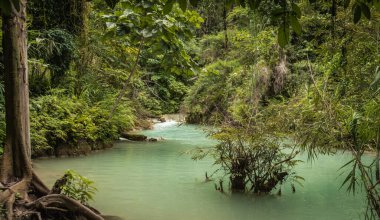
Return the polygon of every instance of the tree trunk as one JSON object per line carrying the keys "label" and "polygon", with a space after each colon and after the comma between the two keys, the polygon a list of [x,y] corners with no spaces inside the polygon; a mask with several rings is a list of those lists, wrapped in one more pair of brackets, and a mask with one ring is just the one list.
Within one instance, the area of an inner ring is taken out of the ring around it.
{"label": "tree trunk", "polygon": [[[3,42],[5,81],[6,132],[6,136],[2,161],[0,172],[0,180],[5,186],[4,191],[0,192],[0,207],[6,207],[6,217],[8,220],[17,219],[31,219],[30,215],[34,213],[41,220],[41,213],[47,213],[47,210],[53,210],[57,213],[56,215],[65,219],[77,219],[76,217],[84,216],[86,219],[97,220],[104,220],[99,214],[77,201],[62,195],[47,195],[49,190],[32,170],[31,159],[30,127],[29,124],[29,90],[28,85],[26,15],[26,6],[27,0],[19,0],[20,7],[12,7],[11,12],[2,13],[3,31]],[[33,194],[33,197],[38,196],[34,202],[30,200],[29,194]],[[16,195],[20,195],[23,201],[16,202]],[[75,218],[65,218],[72,215]],[[0,219],[4,216],[0,212]],[[10,1],[14,4],[18,1]],[[41,208],[41,212],[35,210]],[[17,12],[16,8],[21,8]]]}
{"label": "tree trunk", "polygon": [[230,177],[231,186],[231,190],[234,192],[240,192],[245,191],[246,184],[245,182],[246,176],[241,175],[237,175],[233,177]]}
{"label": "tree trunk", "polygon": [[22,179],[31,180],[32,176],[31,157],[30,132],[29,123],[29,96],[28,79],[27,56],[26,8],[26,0],[20,0],[20,11],[16,13],[15,9],[8,15],[3,14],[3,41],[5,80],[5,96],[6,118],[6,135],[3,158],[1,166],[1,181],[4,183],[10,183]]}

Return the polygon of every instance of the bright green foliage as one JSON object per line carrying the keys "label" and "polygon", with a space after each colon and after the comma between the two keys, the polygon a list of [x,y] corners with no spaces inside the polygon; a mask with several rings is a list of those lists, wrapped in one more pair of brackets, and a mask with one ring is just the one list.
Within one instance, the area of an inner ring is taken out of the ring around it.
{"label": "bright green foliage", "polygon": [[[299,20],[302,15],[302,11],[299,6],[298,2],[283,0],[285,1],[269,0],[265,1],[259,0],[225,0],[223,3],[225,8],[229,8],[233,5],[239,5],[243,7],[247,6],[258,13],[264,15],[269,15],[269,17],[272,21],[272,23],[276,24],[278,28],[277,33],[278,44],[283,47],[289,43],[290,37],[290,29],[292,29],[295,33],[300,34],[302,30]],[[338,6],[342,6],[346,9],[351,6],[352,20],[356,23],[360,21],[363,14],[367,19],[371,19],[371,7],[377,8],[375,10],[380,10],[380,1],[374,0],[370,0],[365,2],[357,1],[344,0],[342,1],[332,1],[327,3],[331,17],[335,18],[337,15]],[[186,10],[189,5],[187,0],[167,0],[165,7],[170,11],[174,4],[177,1],[182,10]],[[195,1],[190,1],[191,5],[196,6],[200,2],[211,2],[208,0],[193,0]],[[316,3],[323,4],[327,4],[321,0],[321,2],[314,0],[310,0],[307,2],[311,5],[316,5]]]}
{"label": "bright green foliage", "polygon": [[[276,21],[264,13],[235,7],[228,15],[228,32],[229,44],[227,49],[223,47],[224,32],[203,36],[201,42],[201,64],[205,66],[197,81],[191,89],[185,103],[189,121],[212,123],[231,129],[233,135],[222,133],[228,137],[227,141],[219,138],[220,144],[211,150],[215,155],[216,164],[220,162],[219,157],[227,149],[236,154],[240,151],[227,146],[239,146],[239,144],[228,145],[229,140],[233,142],[246,128],[259,146],[266,146],[268,153],[274,145],[279,151],[281,146],[268,144],[268,140],[280,140],[284,138],[292,141],[300,150],[304,150],[312,158],[322,153],[334,153],[341,149],[350,151],[354,159],[344,167],[351,168],[343,185],[353,191],[362,183],[368,195],[368,216],[377,216],[379,196],[380,163],[379,156],[375,157],[373,163],[369,166],[362,163],[362,156],[366,150],[372,150],[378,153],[380,148],[379,69],[379,37],[378,20],[370,22],[363,20],[356,26],[340,1],[334,6],[329,2],[308,4],[303,2],[297,5],[288,4],[287,18],[276,22],[288,22],[297,35],[291,32],[288,25],[278,26],[284,30],[277,31],[278,37],[275,30]],[[372,9],[370,16],[367,9],[358,2],[351,2],[355,12],[355,23],[359,20],[359,16],[374,19],[379,13]],[[247,16],[255,18],[246,23],[234,19]],[[279,46],[287,43],[286,37],[293,43],[282,50]],[[327,11],[333,11],[333,23],[331,15]],[[299,16],[299,11],[305,12],[303,16]],[[232,174],[228,168],[226,174]],[[245,136],[244,141],[251,140]],[[300,33],[300,25],[304,31]]]}
{"label": "bright green foliage", "polygon": [[228,176],[232,190],[240,190],[256,193],[270,193],[286,181],[297,182],[303,178],[295,175],[293,168],[299,161],[294,159],[298,151],[285,144],[286,138],[276,126],[276,117],[282,112],[270,104],[275,103],[280,103],[291,84],[286,80],[293,76],[289,70],[289,65],[285,53],[278,45],[274,29],[266,26],[265,22],[252,21],[236,23],[238,18],[254,14],[255,13],[236,6],[228,16],[229,27],[228,34],[229,42],[228,49],[224,48],[225,32],[220,32],[214,35],[203,36],[201,42],[201,63],[205,65],[196,82],[190,91],[185,101],[189,122],[214,124],[221,128],[211,132],[211,136],[219,142],[215,147],[208,149],[199,149],[195,157],[197,159],[210,155],[215,159],[215,163],[224,175]]}
{"label": "bright green foliage", "polygon": [[[109,142],[118,138],[120,133],[133,128],[138,122],[146,117],[178,112],[196,68],[197,57],[193,51],[191,40],[203,19],[194,11],[187,10],[184,14],[177,6],[167,15],[163,15],[163,1],[123,1],[116,5],[117,1],[108,1],[107,4],[114,4],[114,9],[108,8],[103,1],[94,0],[90,3],[83,0],[71,0],[66,2],[48,1],[30,0],[28,6],[29,37],[28,42],[30,92],[31,96],[31,134],[33,155],[53,150],[62,145],[68,145],[75,148],[79,142],[85,141],[91,145],[101,142]],[[111,117],[109,116],[117,95],[124,85],[134,67],[140,44],[142,51],[137,62],[137,70],[126,90],[126,94]],[[0,137],[2,142],[5,135],[4,120],[0,122]],[[55,12],[54,8],[61,8],[63,13]],[[0,116],[3,117],[4,112],[1,107]]]}
{"label": "bright green foliage", "polygon": [[142,79],[142,83],[145,81],[147,85],[142,85],[146,88],[142,87],[145,91],[147,87],[150,88],[150,91],[144,92],[139,93],[138,100],[148,109],[155,115],[160,115],[164,113],[175,113],[179,112],[180,108],[180,104],[182,103],[183,99],[187,93],[189,87],[184,84],[189,82],[185,79],[182,79],[182,77],[178,75],[171,75],[164,73],[157,73],[153,75],[148,75],[146,80],[144,76]]}
{"label": "bright green foliage", "polygon": [[229,104],[228,99],[232,89],[228,76],[230,75],[234,64],[236,67],[236,63],[232,62],[225,62],[219,61],[208,67],[200,74],[202,74],[196,82],[186,99],[185,104],[188,114],[187,122],[193,123],[206,122],[213,123],[211,122],[220,123],[223,119]]}
{"label": "bright green foliage", "polygon": [[[257,33],[251,33],[249,28],[251,24],[246,24],[245,28],[233,29],[228,31],[230,41],[229,50],[221,50],[224,39],[223,32],[216,35],[208,35],[203,37],[201,43],[201,61],[205,66],[195,84],[191,89],[189,94],[186,99],[185,104],[186,109],[189,115],[188,118],[190,122],[213,122],[220,123],[226,119],[231,117],[235,120],[240,120],[237,118],[246,118],[249,113],[256,107],[266,102],[267,98],[283,93],[283,89],[285,86],[285,78],[288,77],[288,69],[286,61],[280,54],[281,50],[277,45],[275,36],[272,28],[267,28]],[[231,13],[239,18],[240,14],[246,14],[248,13],[240,8],[236,8]]]}
{"label": "bright green foliage", "polygon": [[128,105],[124,104],[118,108],[114,119],[108,121],[109,107],[109,102],[99,103],[90,106],[82,100],[74,98],[70,98],[60,95],[50,95],[46,96],[42,96],[32,101],[31,106],[31,128],[32,150],[35,153],[51,148],[55,148],[63,144],[67,144],[75,148],[79,141],[87,141],[88,143],[112,141],[118,138],[120,133],[133,127],[135,118],[132,110]]}
{"label": "bright green foliage", "polygon": [[101,16],[106,20],[107,30],[107,39],[119,44],[125,45],[127,51],[134,49],[138,52],[131,53],[131,64],[137,63],[140,67],[138,73],[134,74],[141,76],[140,80],[134,79],[134,94],[138,93],[138,99],[144,107],[148,108],[153,115],[178,112],[180,103],[185,95],[190,78],[194,74],[196,66],[196,57],[192,54],[192,50],[189,44],[197,29],[203,20],[195,11],[186,11],[184,14],[179,8],[174,7],[171,13],[164,15],[163,1],[156,1],[122,1],[115,8],[112,14]]}
{"label": "bright green foliage", "polygon": [[184,42],[188,40],[192,37],[196,27],[203,21],[194,11],[186,11],[184,14],[177,9],[168,15],[163,15],[163,7],[161,1],[157,1],[152,2],[148,1],[137,2],[131,1],[122,1],[120,9],[117,7],[113,15],[104,15],[107,20],[108,35],[114,34],[124,40],[128,45],[138,47],[143,41],[142,46],[149,45],[148,53],[152,53],[161,60],[163,67],[169,68],[175,73],[179,74],[183,71],[189,71],[193,64],[191,58],[186,51]]}
{"label": "bright green foliage", "polygon": [[66,182],[62,187],[61,185],[62,194],[81,202],[83,204],[88,205],[88,201],[93,200],[94,195],[97,190],[94,186],[94,182],[91,180],[79,174],[72,170],[67,170],[65,173],[65,178]]}

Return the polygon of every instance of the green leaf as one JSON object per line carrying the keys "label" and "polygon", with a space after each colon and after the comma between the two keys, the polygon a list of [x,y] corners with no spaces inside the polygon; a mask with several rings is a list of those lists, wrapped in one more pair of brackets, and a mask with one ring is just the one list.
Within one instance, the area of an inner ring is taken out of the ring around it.
{"label": "green leaf", "polygon": [[350,180],[352,180],[350,179],[354,176],[353,175],[351,171],[346,177],[342,184],[341,184],[340,188],[341,188]]}
{"label": "green leaf", "polygon": [[362,11],[365,17],[369,20],[371,19],[371,14],[370,9],[366,4],[362,3],[361,6]]}
{"label": "green leaf", "polygon": [[301,18],[301,13],[302,15],[301,10],[297,4],[293,3],[291,4],[293,12],[297,15],[296,16],[298,19]]}
{"label": "green leaf", "polygon": [[285,47],[288,44],[290,36],[289,31],[289,24],[284,22],[279,28],[278,31],[278,42],[281,47]]}
{"label": "green leaf", "polygon": [[113,22],[106,22],[106,25],[107,29],[112,29],[116,28],[116,24]]}
{"label": "green leaf", "polygon": [[144,29],[144,31],[143,29],[141,33],[144,38],[149,38],[153,36],[153,35],[152,31],[150,31],[146,29]]}
{"label": "green leaf", "polygon": [[186,11],[187,7],[187,0],[178,0],[179,5],[182,11]]}
{"label": "green leaf", "polygon": [[354,9],[354,16],[353,20],[355,24],[358,23],[361,17],[361,9],[360,5],[356,5]]}
{"label": "green leaf", "polygon": [[344,168],[355,161],[355,159],[353,159],[351,160],[339,168],[339,170],[343,169]]}
{"label": "green leaf", "polygon": [[296,34],[300,35],[302,31],[302,28],[298,20],[295,16],[290,16],[290,23],[293,29],[296,33]]}
{"label": "green leaf", "polygon": [[175,2],[175,0],[168,0],[165,5],[163,9],[163,13],[166,14],[170,13],[172,10],[173,6]]}

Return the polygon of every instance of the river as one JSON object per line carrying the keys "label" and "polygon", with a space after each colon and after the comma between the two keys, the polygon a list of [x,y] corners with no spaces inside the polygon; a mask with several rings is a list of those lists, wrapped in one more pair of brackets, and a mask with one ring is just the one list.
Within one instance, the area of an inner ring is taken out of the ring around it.
{"label": "river", "polygon": [[307,162],[304,155],[299,158],[306,161],[299,165],[296,170],[298,174],[305,178],[304,187],[297,187],[296,193],[292,193],[290,187],[283,187],[282,196],[225,195],[215,190],[212,182],[204,183],[205,171],[211,172],[216,168],[212,166],[212,160],[193,161],[185,152],[198,146],[211,146],[215,143],[207,138],[199,126],[189,125],[179,125],[174,122],[166,122],[155,125],[155,129],[142,132],[151,137],[162,137],[166,140],[159,142],[122,142],[116,143],[114,148],[104,151],[94,153],[88,156],[75,158],[41,159],[34,161],[34,166],[38,174],[51,186],[56,179],[62,176],[66,169],[72,169],[94,181],[98,190],[94,200],[91,204],[106,214],[116,215],[129,220],[199,220],[203,219],[212,220],[301,220],[326,219],[339,220],[360,219],[365,209],[365,200],[362,193],[354,196],[347,193],[345,189],[339,189],[344,178],[338,169],[349,160],[348,154],[340,154],[332,156],[320,156],[314,163]]}

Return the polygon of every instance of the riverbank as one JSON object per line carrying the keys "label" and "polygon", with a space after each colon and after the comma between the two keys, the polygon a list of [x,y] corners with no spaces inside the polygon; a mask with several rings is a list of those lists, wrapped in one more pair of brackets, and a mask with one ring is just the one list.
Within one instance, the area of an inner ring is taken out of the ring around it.
{"label": "riverbank", "polygon": [[32,155],[33,159],[42,158],[50,158],[73,157],[84,156],[96,152],[109,149],[114,147],[115,143],[123,141],[146,141],[153,142],[162,141],[164,138],[142,135],[141,136],[141,132],[145,130],[152,130],[155,124],[162,123],[168,121],[173,121],[184,122],[184,115],[178,114],[171,114],[169,115],[163,115],[159,117],[153,118],[149,118],[137,120],[138,121],[133,128],[119,133],[119,138],[117,139],[102,141],[104,140],[97,141],[79,140],[75,143],[60,143],[53,147],[52,147],[38,151],[34,151]]}

